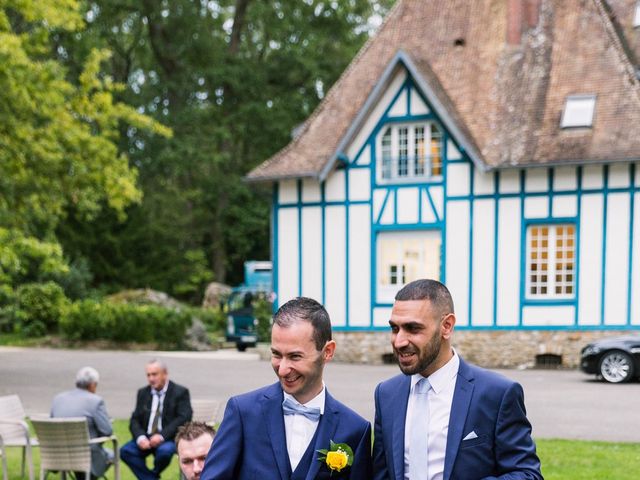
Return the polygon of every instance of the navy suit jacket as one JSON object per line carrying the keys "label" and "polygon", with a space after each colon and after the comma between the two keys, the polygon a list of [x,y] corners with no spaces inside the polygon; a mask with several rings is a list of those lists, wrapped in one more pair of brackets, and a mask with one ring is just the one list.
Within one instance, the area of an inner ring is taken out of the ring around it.
{"label": "navy suit jacket", "polygon": [[[289,480],[291,475],[282,408],[283,392],[279,382],[272,385],[229,399],[223,419],[207,458],[200,480]],[[331,396],[327,390],[325,401],[325,408],[316,431],[313,459],[305,480],[332,479],[371,480],[371,424]],[[328,467],[318,460],[316,450],[328,449],[331,440],[337,443],[347,443],[354,452],[353,465],[331,476]]]}
{"label": "navy suit jacket", "polygon": [[[448,431],[444,469],[444,480],[507,479],[511,480],[522,479],[541,480],[540,464],[531,435],[531,426],[526,417],[523,389],[520,385],[500,375],[468,364],[461,359],[452,402]],[[410,376],[398,375],[378,385],[375,392],[375,417],[373,458],[374,480],[404,480],[404,454],[405,420],[410,389]],[[475,432],[477,438],[463,440],[470,432]]]}

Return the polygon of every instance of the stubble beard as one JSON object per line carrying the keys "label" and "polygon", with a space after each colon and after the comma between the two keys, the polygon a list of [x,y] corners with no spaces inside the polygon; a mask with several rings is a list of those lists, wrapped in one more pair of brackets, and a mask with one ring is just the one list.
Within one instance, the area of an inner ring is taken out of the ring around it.
{"label": "stubble beard", "polygon": [[[408,375],[413,375],[424,371],[435,362],[440,352],[441,345],[442,341],[440,336],[436,333],[426,346],[426,350],[418,352],[419,355],[418,362],[415,366],[405,367],[398,361],[399,367],[403,374]],[[396,352],[397,356],[400,352]]]}

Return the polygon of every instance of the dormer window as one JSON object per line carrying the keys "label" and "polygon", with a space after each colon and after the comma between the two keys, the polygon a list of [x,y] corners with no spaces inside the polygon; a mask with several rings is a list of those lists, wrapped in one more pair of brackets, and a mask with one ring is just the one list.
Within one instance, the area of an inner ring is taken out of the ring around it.
{"label": "dormer window", "polygon": [[639,27],[640,25],[640,1],[636,3],[634,16],[633,25],[635,27]]}
{"label": "dormer window", "polygon": [[378,180],[385,183],[390,182],[399,182],[420,180],[442,176],[442,134],[440,129],[435,123],[429,122],[424,123],[391,125],[383,128],[379,140]]}
{"label": "dormer window", "polygon": [[561,128],[572,128],[585,127],[589,128],[592,126],[596,100],[596,95],[571,95],[567,97],[561,120]]}

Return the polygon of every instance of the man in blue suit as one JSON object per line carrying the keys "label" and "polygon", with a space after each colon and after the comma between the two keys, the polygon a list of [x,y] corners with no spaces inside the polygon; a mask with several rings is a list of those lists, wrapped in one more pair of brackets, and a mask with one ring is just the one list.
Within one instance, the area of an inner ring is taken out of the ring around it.
{"label": "man in blue suit", "polygon": [[[275,314],[271,337],[272,366],[279,380],[274,384],[230,399],[227,404],[224,417],[207,458],[200,480],[298,480],[333,479],[371,480],[371,428],[370,423],[332,397],[325,387],[323,380],[324,365],[332,359],[336,346],[332,339],[330,319],[324,307],[310,298],[298,297],[284,304]],[[340,451],[331,455],[332,462],[321,460],[319,450],[329,449],[331,442],[348,445],[353,451],[351,466],[344,466],[340,459],[346,459]]]}
{"label": "man in blue suit", "polygon": [[447,288],[436,280],[418,280],[408,284],[397,293],[390,320],[392,346],[402,373],[378,385],[375,392],[375,415],[373,459],[373,480],[411,480],[542,479],[540,464],[531,435],[531,426],[526,417],[522,386],[499,375],[469,364],[462,360],[452,348],[451,343],[455,320],[452,298]]}

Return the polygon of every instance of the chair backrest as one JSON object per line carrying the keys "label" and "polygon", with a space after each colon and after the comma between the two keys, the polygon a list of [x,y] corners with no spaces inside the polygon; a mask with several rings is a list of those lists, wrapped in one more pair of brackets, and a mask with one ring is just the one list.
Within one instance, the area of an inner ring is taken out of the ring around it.
{"label": "chair backrest", "polygon": [[[18,395],[14,395],[0,396],[0,419],[16,421],[24,421],[26,416],[23,406]],[[25,443],[25,429],[19,424],[9,424],[0,422],[0,433],[5,444],[10,444]]]}
{"label": "chair backrest", "polygon": [[35,417],[31,420],[39,440],[40,446],[41,471],[50,470],[75,471],[89,471],[91,463],[90,439],[86,417],[51,418]]}
{"label": "chair backrest", "polygon": [[191,404],[193,412],[192,421],[196,421],[208,423],[212,422],[216,423],[220,421],[219,417],[222,404],[221,400],[211,399],[191,399]]}

